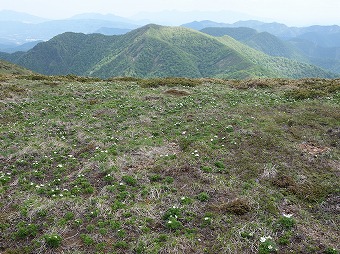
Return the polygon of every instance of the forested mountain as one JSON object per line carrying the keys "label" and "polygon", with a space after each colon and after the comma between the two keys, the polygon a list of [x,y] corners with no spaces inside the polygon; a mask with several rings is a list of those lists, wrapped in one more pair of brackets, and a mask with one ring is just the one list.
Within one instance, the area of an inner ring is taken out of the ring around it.
{"label": "forested mountain", "polygon": [[181,27],[167,27],[155,25],[148,25],[119,36],[106,36],[98,34],[89,35],[72,33],[65,33],[56,37],[45,43],[40,43],[27,53],[20,53],[1,56],[6,59],[40,73],[52,75],[72,74],[94,76],[105,78],[113,76],[132,76],[145,77],[168,76],[241,78],[254,77],[288,77],[292,78],[309,77],[334,77],[334,75],[314,66],[293,61],[279,57],[272,57],[251,48],[229,37],[218,38],[193,30]]}
{"label": "forested mountain", "polygon": [[209,27],[201,30],[201,32],[214,36],[222,36],[227,35],[253,48],[272,56],[279,56],[297,60],[308,60],[300,52],[289,43],[281,40],[277,37],[267,32],[258,32],[254,29],[245,27],[232,28],[234,27]]}
{"label": "forested mountain", "polygon": [[[253,48],[261,51],[269,55],[276,56],[280,56],[299,61],[312,64],[332,72],[340,73],[340,33],[338,33],[339,27],[337,26],[314,26],[303,28],[289,28],[282,24],[278,24],[274,23],[265,25],[261,22],[256,21],[240,22],[233,24],[233,26],[242,25],[255,27],[261,30],[265,30],[266,27],[268,31],[274,30],[275,26],[278,34],[279,31],[290,30],[291,37],[292,36],[299,34],[297,37],[292,37],[285,40],[267,32],[260,32],[252,28],[246,27],[221,27],[223,24],[211,22],[204,21],[200,22],[194,22],[186,26],[197,27],[211,24],[212,26],[201,29],[202,32],[215,36],[222,36],[227,35]],[[285,34],[289,37],[288,33]]]}

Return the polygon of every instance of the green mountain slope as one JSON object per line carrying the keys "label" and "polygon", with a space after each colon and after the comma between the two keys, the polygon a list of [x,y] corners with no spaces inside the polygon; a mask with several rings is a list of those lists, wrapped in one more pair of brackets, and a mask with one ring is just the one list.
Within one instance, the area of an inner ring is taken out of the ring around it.
{"label": "green mountain slope", "polygon": [[[299,78],[313,76],[319,77],[324,76],[327,72],[320,68],[313,65],[307,64],[281,57],[271,57],[261,52],[247,46],[239,42],[228,36],[224,36],[218,38],[221,42],[238,52],[245,58],[250,60],[254,66],[249,70],[243,70],[239,73],[234,73],[235,77],[241,76],[245,78],[249,75],[252,76],[263,77],[267,76],[272,77],[282,77]],[[249,73],[245,72],[247,71],[252,71]],[[333,76],[329,72],[328,75]]]}
{"label": "green mountain slope", "polygon": [[300,50],[303,54],[307,56],[311,63],[322,68],[329,70],[336,73],[340,73],[340,54],[337,52],[340,52],[340,47],[326,47],[322,46],[317,43],[299,38],[295,38],[288,41],[293,45]]}
{"label": "green mountain slope", "polygon": [[[102,62],[98,64],[94,74],[101,76],[102,72],[105,76],[109,76],[107,71],[112,71],[126,75],[149,77],[158,76],[168,76],[211,77],[219,74],[229,69],[231,72],[249,68],[252,64],[249,60],[244,58],[237,52],[214,38],[195,31],[179,27],[163,27],[154,25],[150,25],[134,31],[121,38],[122,47],[116,45],[116,49],[112,52],[111,56],[105,58]],[[129,68],[125,68],[128,64]]]}
{"label": "green mountain slope", "polygon": [[[287,59],[273,58],[266,55],[228,37],[221,39],[193,30],[181,27],[166,27],[155,25],[148,25],[119,36],[107,36],[96,34],[89,35],[70,33],[66,33],[58,36],[45,43],[41,43],[26,53],[19,54],[15,56],[9,55],[7,59],[38,72],[49,75],[72,74],[94,76],[104,78],[115,76],[129,76],[146,77],[169,76],[242,78],[255,77],[288,77],[292,78],[301,77],[333,77],[332,75],[318,68],[294,62]],[[281,71],[282,66],[286,67]]]}
{"label": "green mountain slope", "polygon": [[214,36],[220,37],[226,35],[230,36],[235,39],[249,46],[266,54],[273,56],[278,56],[301,61],[308,62],[307,58],[296,48],[289,43],[284,41],[273,35],[267,32],[258,32],[254,29],[245,27],[239,27],[235,28],[229,27],[209,27],[201,30],[201,32]]}
{"label": "green mountain slope", "polygon": [[61,74],[66,74],[70,73],[75,74],[82,75],[90,68],[94,65],[108,53],[107,46],[115,41],[115,36],[106,36],[97,34],[93,35],[87,35],[79,33],[64,33],[44,43],[39,44],[31,50],[24,54],[19,55],[19,56],[15,62],[30,69],[34,70],[40,73],[52,75]]}

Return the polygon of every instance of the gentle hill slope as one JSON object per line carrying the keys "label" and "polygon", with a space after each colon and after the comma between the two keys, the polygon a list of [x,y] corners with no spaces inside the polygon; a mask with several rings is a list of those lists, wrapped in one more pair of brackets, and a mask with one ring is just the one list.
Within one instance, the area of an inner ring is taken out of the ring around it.
{"label": "gentle hill slope", "polygon": [[1,60],[0,61],[0,75],[21,75],[26,74],[24,75],[32,74],[32,71],[25,69],[21,67],[5,61]]}
{"label": "gentle hill slope", "polygon": [[72,76],[55,77],[36,75],[0,78],[0,253],[40,254],[85,253],[89,254],[108,253],[126,254],[153,253],[191,253],[196,254],[235,253],[239,254],[290,253],[336,254],[339,249],[340,80],[322,79],[264,79],[242,80],[163,78],[147,80],[120,78],[105,80]]}
{"label": "gentle hill slope", "polygon": [[[45,43],[41,43],[26,53],[14,55],[9,55],[6,59],[43,74],[73,74],[94,76],[104,78],[115,76],[128,76],[145,77],[168,76],[240,78],[253,77],[288,77],[292,78],[309,77],[334,77],[334,75],[313,66],[294,62],[287,59],[270,57],[260,52],[254,50],[234,40],[224,40],[193,30],[181,27],[166,27],[155,25],[148,25],[119,36],[107,36],[96,34],[90,35],[67,33],[58,36]],[[244,54],[245,49],[249,54]],[[285,69],[280,70],[284,65]],[[263,61],[267,62],[263,66]]]}

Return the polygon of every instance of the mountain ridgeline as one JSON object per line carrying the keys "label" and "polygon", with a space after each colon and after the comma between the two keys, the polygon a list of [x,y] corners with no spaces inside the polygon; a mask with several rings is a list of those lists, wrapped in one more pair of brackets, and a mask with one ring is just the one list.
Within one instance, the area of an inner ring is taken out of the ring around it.
{"label": "mountain ridgeline", "polygon": [[227,35],[255,49],[265,53],[272,56],[276,56],[303,61],[307,61],[307,59],[295,48],[287,42],[281,40],[277,37],[267,32],[258,32],[254,29],[245,27],[209,27],[201,29],[201,32],[214,36],[221,37]]}
{"label": "mountain ridgeline", "polygon": [[228,35],[245,44],[272,56],[282,56],[291,59],[315,65],[331,72],[340,73],[340,26],[335,25],[329,26],[320,26],[316,25],[307,27],[289,27],[283,24],[277,23],[266,23],[254,20],[244,21],[240,21],[232,24],[220,23],[207,20],[204,21],[187,23],[182,26],[204,32],[216,36]]}
{"label": "mountain ridgeline", "polygon": [[[2,58],[42,74],[51,75],[61,75],[70,74],[90,76],[105,78],[116,76],[157,77],[171,76],[188,77],[246,78],[257,77],[280,77],[291,78],[314,77],[332,78],[336,75],[315,66],[284,58],[285,54],[276,54],[281,57],[270,56],[246,45],[228,36],[216,37],[194,30],[182,27],[166,27],[151,24],[134,30],[124,35],[107,36],[99,34],[92,34],[88,35],[77,33],[65,33],[57,36],[46,42],[40,43],[27,52],[11,54],[0,54]],[[253,43],[256,34],[251,34]],[[244,40],[250,40],[246,34]],[[295,54],[289,50],[287,54]],[[283,51],[287,49],[283,46]]]}

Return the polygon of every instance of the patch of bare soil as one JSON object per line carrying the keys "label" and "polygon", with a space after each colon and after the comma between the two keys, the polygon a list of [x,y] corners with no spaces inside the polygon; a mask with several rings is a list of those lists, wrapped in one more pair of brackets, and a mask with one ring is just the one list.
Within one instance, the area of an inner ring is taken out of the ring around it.
{"label": "patch of bare soil", "polygon": [[318,146],[314,144],[310,143],[301,143],[303,144],[299,144],[299,149],[303,151],[305,153],[307,153],[314,156],[320,155],[325,153],[331,150],[329,149],[331,148],[320,146]]}
{"label": "patch of bare soil", "polygon": [[190,93],[186,91],[183,90],[171,89],[166,91],[163,93],[176,96],[186,96],[190,95]]}

